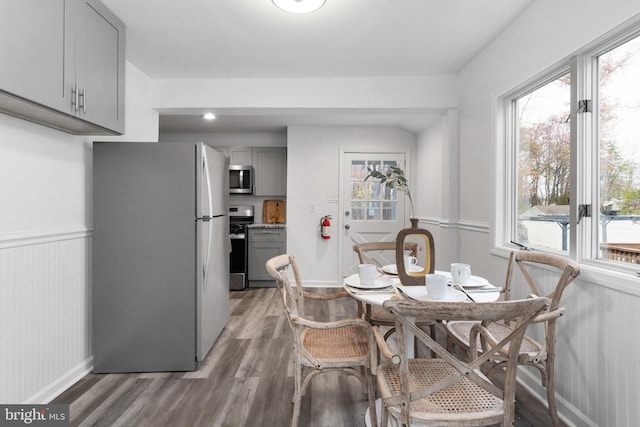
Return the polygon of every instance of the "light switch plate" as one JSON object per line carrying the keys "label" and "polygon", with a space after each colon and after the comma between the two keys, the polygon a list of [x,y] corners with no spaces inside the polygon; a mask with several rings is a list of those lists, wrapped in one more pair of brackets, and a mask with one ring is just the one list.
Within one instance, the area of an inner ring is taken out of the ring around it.
{"label": "light switch plate", "polygon": [[339,201],[339,194],[329,194],[327,197],[327,202],[330,203],[338,203]]}

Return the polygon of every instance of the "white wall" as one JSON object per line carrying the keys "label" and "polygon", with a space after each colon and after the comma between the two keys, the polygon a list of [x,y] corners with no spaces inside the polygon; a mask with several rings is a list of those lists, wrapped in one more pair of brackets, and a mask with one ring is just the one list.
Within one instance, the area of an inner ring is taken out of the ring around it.
{"label": "white wall", "polygon": [[413,188],[416,200],[416,215],[420,220],[420,226],[430,231],[434,237],[434,243],[437,250],[435,258],[436,269],[448,271],[450,263],[458,260],[457,232],[459,183],[458,152],[458,117],[456,109],[451,109],[442,115],[441,119],[422,132],[418,137]]}
{"label": "white wall", "polygon": [[[290,127],[288,131],[287,228],[287,251],[296,257],[306,284],[337,286],[341,283],[340,258],[341,252],[339,235],[343,229],[343,214],[339,209],[339,203],[328,203],[328,196],[340,194],[341,188],[339,176],[341,161],[340,150],[357,149],[379,150],[410,149],[414,154],[416,149],[416,138],[414,134],[400,129],[384,127]],[[332,238],[328,240],[321,240],[319,226],[320,218],[325,215],[332,215]],[[316,212],[310,212],[309,206],[316,205]]]}
{"label": "white wall", "polygon": [[[500,284],[506,269],[506,260],[490,254],[493,248],[492,235],[495,193],[494,183],[496,170],[495,109],[497,97],[518,84],[530,78],[640,12],[640,2],[624,0],[600,1],[569,0],[561,2],[550,0],[537,0],[480,54],[464,67],[459,76],[460,102],[460,219],[458,226],[460,237],[460,260],[470,263],[478,273]],[[640,350],[638,340],[628,338],[629,325],[640,324],[640,299],[637,292],[615,288],[620,285],[616,277],[604,275],[585,265],[580,279],[568,289],[564,299],[568,312],[560,321],[556,381],[561,413],[574,425],[634,426],[640,418],[639,395],[635,385],[640,378],[640,369],[634,355]],[[544,396],[533,373],[522,376],[539,395]],[[541,278],[550,281],[549,273],[539,272]]]}
{"label": "white wall", "polygon": [[[92,184],[92,137],[72,135],[0,114],[0,290],[0,379],[0,403],[46,403],[91,369],[90,312],[90,273],[92,210],[91,190]],[[126,64],[126,135],[119,137],[106,137],[101,139],[145,140],[150,141],[158,140],[158,114],[151,109],[151,80],[133,66]]]}
{"label": "white wall", "polygon": [[[0,115],[0,234],[0,340],[2,347],[0,353],[0,402],[19,403],[51,397],[52,389],[69,385],[88,370],[90,355],[88,307],[89,284],[88,280],[90,197],[90,170],[87,165],[91,147],[85,138],[73,136],[8,116]],[[52,358],[50,350],[61,350],[60,358]]]}
{"label": "white wall", "polygon": [[38,232],[84,227],[90,217],[90,210],[88,201],[91,171],[87,169],[87,159],[91,156],[90,147],[85,138],[73,136],[4,115],[0,115],[0,134],[1,146],[0,167],[3,207],[0,211],[0,234],[4,235],[17,233]]}
{"label": "white wall", "polygon": [[298,112],[302,109],[342,108],[353,109],[363,108],[404,109],[421,109],[455,107],[457,103],[454,75],[442,76],[357,78],[244,79],[158,79],[153,82],[154,89],[153,102],[154,107],[162,111],[174,111],[182,109],[205,108],[265,108],[277,110],[291,108]]}
{"label": "white wall", "polygon": [[180,134],[174,133],[161,133],[159,136],[159,142],[204,142],[214,147],[252,146],[261,147],[281,147],[286,146],[287,142],[286,132],[238,132],[236,133],[215,133],[217,134],[185,133]]}

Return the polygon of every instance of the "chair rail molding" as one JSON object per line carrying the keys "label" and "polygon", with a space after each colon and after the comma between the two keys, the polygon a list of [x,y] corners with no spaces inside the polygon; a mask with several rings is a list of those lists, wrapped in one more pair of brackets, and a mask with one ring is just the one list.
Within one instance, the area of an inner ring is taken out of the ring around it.
{"label": "chair rail molding", "polygon": [[418,218],[420,223],[436,226],[445,229],[455,229],[475,232],[484,233],[490,233],[491,227],[489,223],[484,222],[462,221],[453,222],[446,218],[419,216]]}
{"label": "chair rail molding", "polygon": [[25,232],[0,234],[0,249],[4,249],[25,246],[69,240],[81,238],[86,238],[92,236],[93,231],[93,227],[68,227],[66,228],[58,228],[43,230],[37,230]]}

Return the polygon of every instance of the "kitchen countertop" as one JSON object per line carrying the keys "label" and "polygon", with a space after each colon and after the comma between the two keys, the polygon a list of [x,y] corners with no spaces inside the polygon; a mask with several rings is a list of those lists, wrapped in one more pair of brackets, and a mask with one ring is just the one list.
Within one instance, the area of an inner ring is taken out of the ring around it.
{"label": "kitchen countertop", "polygon": [[274,228],[281,229],[286,228],[286,224],[279,223],[277,224],[255,223],[257,224],[253,224],[247,225],[247,228]]}

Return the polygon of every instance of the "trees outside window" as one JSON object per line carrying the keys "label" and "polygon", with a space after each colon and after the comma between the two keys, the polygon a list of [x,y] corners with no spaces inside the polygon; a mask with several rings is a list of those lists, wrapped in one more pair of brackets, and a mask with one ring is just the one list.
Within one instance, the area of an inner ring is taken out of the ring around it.
{"label": "trees outside window", "polygon": [[515,241],[525,245],[533,245],[557,250],[566,249],[566,239],[554,219],[567,220],[569,212],[570,176],[570,156],[571,152],[570,129],[568,120],[570,105],[570,74],[566,73],[513,100],[513,117],[516,121],[517,164],[517,198],[518,202],[517,215],[518,234]]}
{"label": "trees outside window", "polygon": [[[589,258],[624,263],[640,263],[640,36],[640,28],[626,28],[618,40],[610,39],[570,59],[545,75],[525,84],[503,97],[505,128],[505,150],[513,184],[504,184],[508,192],[505,216],[507,220],[502,234],[497,233],[505,240],[544,250],[563,252]],[[580,227],[588,232],[578,232]]]}

